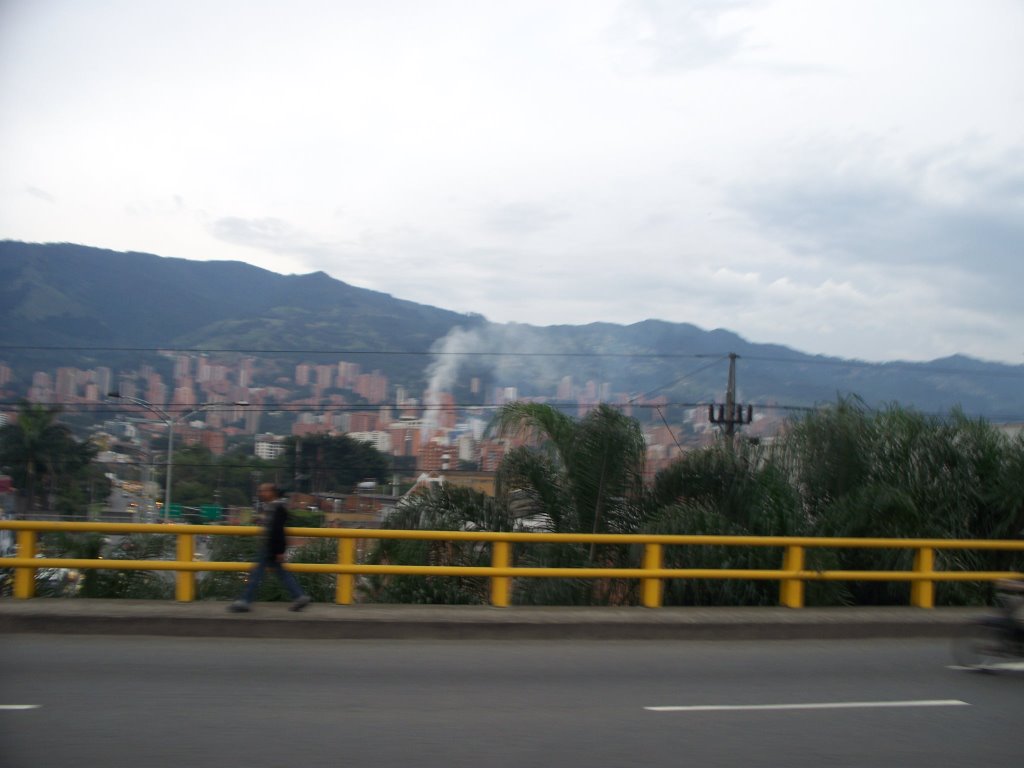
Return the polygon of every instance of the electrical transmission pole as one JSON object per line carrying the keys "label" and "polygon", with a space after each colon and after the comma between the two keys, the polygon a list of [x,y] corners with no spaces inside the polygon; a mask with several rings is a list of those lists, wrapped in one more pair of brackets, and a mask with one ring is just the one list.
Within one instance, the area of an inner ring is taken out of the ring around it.
{"label": "electrical transmission pole", "polygon": [[714,404],[709,405],[709,419],[712,424],[722,425],[725,436],[732,438],[735,433],[736,427],[751,423],[752,419],[752,405],[744,405],[736,403],[736,377],[735,366],[738,355],[729,353],[729,367],[728,382],[725,405],[718,405],[716,415],[716,408]]}

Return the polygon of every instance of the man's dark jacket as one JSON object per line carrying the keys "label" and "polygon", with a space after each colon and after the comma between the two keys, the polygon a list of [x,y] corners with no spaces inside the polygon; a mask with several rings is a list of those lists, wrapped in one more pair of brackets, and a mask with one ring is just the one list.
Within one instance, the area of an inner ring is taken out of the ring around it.
{"label": "man's dark jacket", "polygon": [[274,558],[285,553],[287,544],[285,532],[288,516],[287,505],[283,499],[277,499],[265,505],[264,513],[266,517],[265,527],[266,543],[266,552],[268,556]]}

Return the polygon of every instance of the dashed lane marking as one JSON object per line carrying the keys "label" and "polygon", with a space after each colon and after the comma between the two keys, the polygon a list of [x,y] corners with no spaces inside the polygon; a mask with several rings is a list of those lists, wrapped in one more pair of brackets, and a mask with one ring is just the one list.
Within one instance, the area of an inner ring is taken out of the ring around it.
{"label": "dashed lane marking", "polygon": [[704,705],[682,706],[654,706],[644,707],[645,710],[659,712],[698,712],[808,710],[845,709],[926,707],[970,706],[967,702],[953,699],[941,700],[879,701],[802,703],[749,705]]}
{"label": "dashed lane marking", "polygon": [[948,665],[947,669],[958,670],[964,670],[975,671],[979,670],[992,671],[1007,671],[1024,672],[1024,662],[1005,662],[976,666]]}

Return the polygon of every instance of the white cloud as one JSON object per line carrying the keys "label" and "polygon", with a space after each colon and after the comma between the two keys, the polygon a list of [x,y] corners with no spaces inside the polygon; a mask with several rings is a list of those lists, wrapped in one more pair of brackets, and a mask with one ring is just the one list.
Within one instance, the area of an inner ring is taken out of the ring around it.
{"label": "white cloud", "polygon": [[609,34],[610,39],[621,46],[624,60],[657,72],[695,69],[729,61],[744,49],[744,29],[736,27],[735,18],[739,12],[759,4],[748,0],[690,0],[682,2],[671,0],[627,0],[621,4],[617,22]]}
{"label": "white cloud", "polygon": [[53,195],[44,190],[34,186],[30,185],[25,187],[25,192],[26,192],[34,197],[47,203],[55,203],[56,201]]}
{"label": "white cloud", "polygon": [[1021,254],[1024,243],[1024,100],[1021,93],[1023,7],[1011,1],[756,0],[577,0],[515,3],[297,0],[285,9],[267,0],[36,2],[12,0],[0,6],[0,164],[0,237],[85,244],[200,259],[241,259],[280,272],[324,271],[351,284],[499,321],[544,324],[658,319],[731,329],[753,340],[866,359],[926,358],[958,352],[1019,363]]}

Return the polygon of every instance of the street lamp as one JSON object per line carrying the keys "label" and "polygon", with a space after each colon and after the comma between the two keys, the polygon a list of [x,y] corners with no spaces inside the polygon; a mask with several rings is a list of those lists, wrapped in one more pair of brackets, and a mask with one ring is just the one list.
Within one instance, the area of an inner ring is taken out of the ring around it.
{"label": "street lamp", "polygon": [[168,431],[167,457],[164,502],[164,522],[168,522],[171,500],[171,492],[173,461],[173,442],[175,425],[179,422],[184,421],[192,416],[217,406],[231,405],[238,406],[249,406],[249,401],[236,401],[230,404],[224,403],[208,403],[193,410],[175,417],[145,400],[115,392],[109,392],[108,397],[127,400],[144,408],[155,414],[167,425]]}

